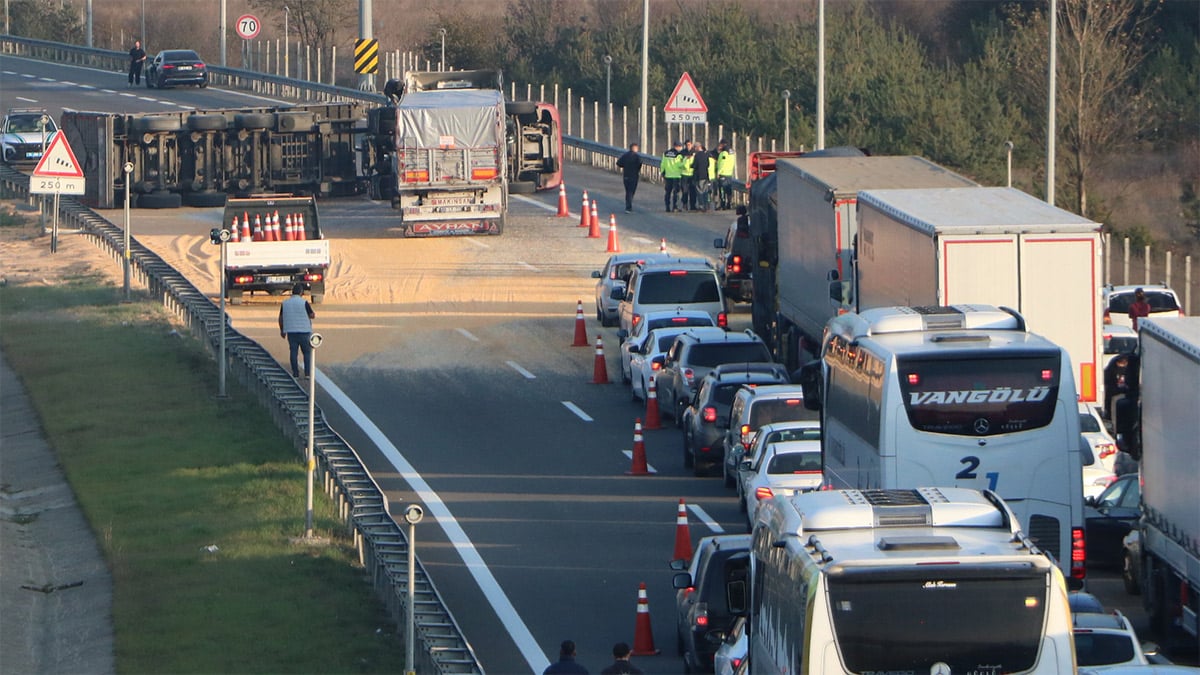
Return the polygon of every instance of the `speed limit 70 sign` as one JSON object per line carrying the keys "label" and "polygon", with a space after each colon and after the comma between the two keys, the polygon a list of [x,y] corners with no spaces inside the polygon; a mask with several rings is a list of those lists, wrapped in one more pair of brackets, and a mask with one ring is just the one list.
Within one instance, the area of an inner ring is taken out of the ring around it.
{"label": "speed limit 70 sign", "polygon": [[261,24],[257,16],[246,14],[238,18],[236,24],[236,31],[239,37],[246,39],[250,39],[255,38],[259,33],[261,28]]}

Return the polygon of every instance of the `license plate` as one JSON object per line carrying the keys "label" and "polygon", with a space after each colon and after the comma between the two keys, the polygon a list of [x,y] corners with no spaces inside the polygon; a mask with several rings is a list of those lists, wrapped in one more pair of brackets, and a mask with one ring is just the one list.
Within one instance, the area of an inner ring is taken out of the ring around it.
{"label": "license plate", "polygon": [[291,276],[269,276],[265,279],[267,283],[276,284],[285,284],[291,282]]}
{"label": "license plate", "polygon": [[183,71],[188,71],[192,70],[192,66],[180,66],[179,65],[178,70]]}
{"label": "license plate", "polygon": [[434,206],[451,205],[469,205],[474,201],[469,197],[457,197],[453,198],[432,198],[429,203]]}

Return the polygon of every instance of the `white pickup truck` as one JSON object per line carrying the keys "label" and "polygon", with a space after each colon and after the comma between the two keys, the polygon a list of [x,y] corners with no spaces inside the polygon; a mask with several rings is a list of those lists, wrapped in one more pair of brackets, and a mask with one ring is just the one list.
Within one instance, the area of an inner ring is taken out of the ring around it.
{"label": "white pickup truck", "polygon": [[299,282],[310,292],[313,303],[323,302],[326,274],[331,261],[329,241],[322,237],[314,198],[288,195],[264,195],[238,199],[227,199],[222,227],[236,233],[227,243],[225,268],[226,282],[226,297],[231,304],[241,304],[244,296],[260,290],[272,295],[283,295]]}

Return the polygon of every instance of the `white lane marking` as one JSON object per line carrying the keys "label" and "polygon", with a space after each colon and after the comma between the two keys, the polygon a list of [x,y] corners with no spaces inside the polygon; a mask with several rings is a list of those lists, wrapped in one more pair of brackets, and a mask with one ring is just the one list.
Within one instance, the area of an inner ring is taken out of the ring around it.
{"label": "white lane marking", "polygon": [[96,87],[92,85],[82,84],[83,85],[79,85],[81,89],[87,89],[89,90],[96,89]]}
{"label": "white lane marking", "polygon": [[536,267],[528,263],[522,261],[518,261],[519,265],[531,271],[536,272],[541,271]]}
{"label": "white lane marking", "polygon": [[505,363],[522,375],[527,379],[536,379],[536,376],[532,373],[513,361],[510,360]]}
{"label": "white lane marking", "polygon": [[136,98],[140,97],[136,94],[124,92],[121,92],[120,95],[124,97]]}
{"label": "white lane marking", "polygon": [[480,241],[475,237],[464,237],[468,242],[476,246],[487,250],[490,246]]}
{"label": "white lane marking", "polygon": [[463,328],[457,328],[456,330],[465,337],[470,340],[476,342],[480,342],[479,338],[467,330]]}
{"label": "white lane marking", "polygon": [[75,87],[80,85],[74,82],[63,80],[62,81],[58,81],[62,84]]}
{"label": "white lane marking", "polygon": [[[622,450],[623,454],[632,461],[633,455],[632,450]],[[651,465],[647,464],[647,471],[652,474],[656,474],[658,470]]]}
{"label": "white lane marking", "polygon": [[21,76],[22,77],[29,79],[34,79],[35,77],[34,75],[22,73]]}
{"label": "white lane marking", "polygon": [[694,504],[689,504],[688,509],[692,511],[700,521],[704,523],[711,531],[717,534],[724,533],[724,530],[718,522],[717,522],[699,506]]}
{"label": "white lane marking", "polygon": [[630,237],[635,241],[642,243],[648,244],[655,243],[652,239],[639,236],[634,237]]}
{"label": "white lane marking", "polygon": [[510,195],[510,199],[514,200],[518,200],[541,209],[557,213],[557,205],[552,206],[531,198],[521,195]]}
{"label": "white lane marking", "polygon": [[98,90],[103,93],[110,94],[115,94],[116,92],[115,90],[109,89],[102,89]]}
{"label": "white lane marking", "polygon": [[58,81],[53,78],[41,77],[40,77],[38,79],[45,82],[48,82],[53,83]]}
{"label": "white lane marking", "polygon": [[586,422],[592,422],[594,420],[575,404],[569,401],[561,401],[562,405]]}
{"label": "white lane marking", "polygon": [[503,625],[527,662],[532,672],[539,673],[549,666],[549,661],[461,526],[438,495],[383,433],[348,396],[317,368],[317,381],[325,391],[359,426],[375,444],[396,470],[408,483],[436,520],[462,559],[466,568],[474,578]]}
{"label": "white lane marking", "polygon": [[18,96],[15,99],[27,102],[36,103],[38,99],[34,99]]}

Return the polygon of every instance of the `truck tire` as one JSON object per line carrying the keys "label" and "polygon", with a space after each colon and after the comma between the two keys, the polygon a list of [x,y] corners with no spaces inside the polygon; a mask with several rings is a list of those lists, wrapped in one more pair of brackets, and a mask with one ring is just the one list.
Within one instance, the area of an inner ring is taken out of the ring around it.
{"label": "truck tire", "polygon": [[177,208],[182,205],[182,199],[180,194],[164,191],[144,193],[138,198],[138,207],[142,209],[162,209]]}
{"label": "truck tire", "polygon": [[311,295],[313,305],[314,304],[322,304],[324,297],[324,293],[318,294],[315,293]]}
{"label": "truck tire", "polygon": [[257,130],[269,128],[274,124],[275,118],[273,113],[239,113],[234,116],[234,126],[239,129],[253,129]]}
{"label": "truck tire", "polygon": [[1141,580],[1135,576],[1135,572],[1136,568],[1128,550],[1123,552],[1122,571],[1122,579],[1125,590],[1130,595],[1136,596],[1141,594]]}
{"label": "truck tire", "polygon": [[510,101],[505,103],[505,113],[508,115],[525,115],[537,113],[537,103],[532,101]]}
{"label": "truck tire", "polygon": [[204,191],[183,193],[182,198],[183,204],[194,207],[221,207],[225,205],[227,197],[225,193],[214,191],[216,190],[206,190]]}
{"label": "truck tire", "polygon": [[225,130],[228,126],[228,121],[226,117],[222,115],[210,114],[192,114],[187,119],[187,126],[189,130],[198,131],[212,131]]}
{"label": "truck tire", "polygon": [[171,116],[149,116],[145,117],[134,118],[130,123],[130,129],[135,133],[160,132],[169,132],[181,130],[181,123],[179,118]]}
{"label": "truck tire", "polygon": [[239,305],[243,304],[243,291],[239,289],[237,290],[231,289],[227,291],[229,303],[235,305]]}
{"label": "truck tire", "polygon": [[509,192],[512,194],[532,194],[536,192],[537,188],[537,184],[532,181],[511,181],[509,184]]}

